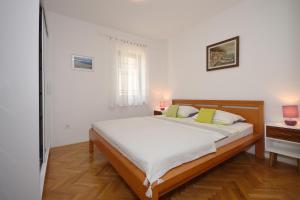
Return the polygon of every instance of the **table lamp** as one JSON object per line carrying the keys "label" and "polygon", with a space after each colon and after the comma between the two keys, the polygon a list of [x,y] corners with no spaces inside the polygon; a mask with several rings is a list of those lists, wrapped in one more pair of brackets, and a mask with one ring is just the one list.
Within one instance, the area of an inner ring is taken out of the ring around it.
{"label": "table lamp", "polygon": [[161,111],[165,110],[166,104],[166,102],[164,101],[160,101],[160,109]]}
{"label": "table lamp", "polygon": [[298,118],[299,116],[298,109],[298,105],[284,105],[286,106],[282,106],[283,116],[285,118],[286,118],[284,122],[285,122],[286,125],[291,126],[295,126],[297,124],[297,120],[293,119],[294,118]]}

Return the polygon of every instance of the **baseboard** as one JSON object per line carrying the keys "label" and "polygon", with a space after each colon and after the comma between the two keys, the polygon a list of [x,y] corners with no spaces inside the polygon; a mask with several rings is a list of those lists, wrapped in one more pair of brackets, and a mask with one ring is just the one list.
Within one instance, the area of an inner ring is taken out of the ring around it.
{"label": "baseboard", "polygon": [[49,154],[50,149],[47,149],[45,156],[45,161],[42,165],[40,171],[40,196],[42,200],[42,198],[43,192],[45,179],[47,167]]}

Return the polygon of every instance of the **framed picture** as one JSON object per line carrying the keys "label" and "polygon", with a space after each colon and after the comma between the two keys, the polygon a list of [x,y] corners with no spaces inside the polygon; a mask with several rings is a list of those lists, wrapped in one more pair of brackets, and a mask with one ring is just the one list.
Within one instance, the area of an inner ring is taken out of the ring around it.
{"label": "framed picture", "polygon": [[91,71],[93,71],[93,58],[91,57],[76,55],[73,54],[72,57],[72,68],[76,70]]}
{"label": "framed picture", "polygon": [[234,67],[238,67],[239,65],[239,36],[232,38],[207,46],[207,63],[206,71],[210,71],[215,70],[229,68]]}

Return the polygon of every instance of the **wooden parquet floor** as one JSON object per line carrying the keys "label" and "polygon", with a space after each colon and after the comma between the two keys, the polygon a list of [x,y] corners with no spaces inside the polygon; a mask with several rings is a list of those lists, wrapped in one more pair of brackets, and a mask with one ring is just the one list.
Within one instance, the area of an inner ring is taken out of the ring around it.
{"label": "wooden parquet floor", "polygon": [[[252,155],[245,153],[241,154],[211,170],[172,192],[161,198],[163,200],[264,200],[300,200],[300,176],[297,174],[296,167],[279,163],[273,168],[269,168],[266,161],[258,160]],[[127,185],[118,175],[103,155],[99,151],[95,150],[94,159],[90,159],[88,151],[88,143],[82,143],[51,149],[43,196],[43,200],[136,200],[137,198]]]}

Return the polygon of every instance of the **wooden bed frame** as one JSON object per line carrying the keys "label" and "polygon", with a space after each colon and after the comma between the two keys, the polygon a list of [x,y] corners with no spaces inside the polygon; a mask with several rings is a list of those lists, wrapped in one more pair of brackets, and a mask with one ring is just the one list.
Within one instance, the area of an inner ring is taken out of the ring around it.
{"label": "wooden bed frame", "polygon": [[[264,101],[250,101],[228,100],[189,100],[177,99],[172,101],[172,104],[187,105],[191,105],[198,108],[213,108],[226,111],[240,115],[244,117],[246,121],[254,125],[254,132],[250,135],[230,143],[217,149],[217,152],[209,154],[193,161],[184,164],[172,169],[161,178],[163,182],[159,184],[154,183],[152,186],[152,200],[158,200],[160,196],[161,196],[183,184],[225,161],[255,144],[255,155],[259,158],[264,158]],[[144,195],[148,188],[142,184],[145,179],[145,174],[111,145],[93,129],[90,129],[89,135],[90,139],[90,154],[93,154],[94,150],[94,145],[104,154],[118,173],[122,177],[141,200],[149,199]]]}

